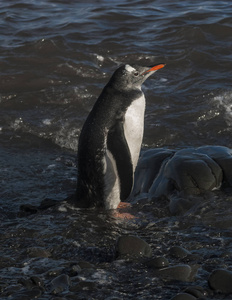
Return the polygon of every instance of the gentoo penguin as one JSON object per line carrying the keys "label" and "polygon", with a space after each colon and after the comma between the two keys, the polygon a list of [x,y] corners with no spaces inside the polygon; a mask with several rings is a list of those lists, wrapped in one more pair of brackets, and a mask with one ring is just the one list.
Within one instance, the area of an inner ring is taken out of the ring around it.
{"label": "gentoo penguin", "polygon": [[88,116],[84,124],[79,138],[77,164],[78,162],[78,173],[77,188],[74,201],[77,206],[82,207],[101,207],[107,209],[116,209],[121,201],[126,200],[129,196],[133,187],[134,173],[139,156],[143,137],[144,123],[145,99],[141,86],[146,79],[155,72],[166,65],[160,64],[150,67],[146,67],[126,64],[120,67],[116,70],[107,84],[104,88]]}

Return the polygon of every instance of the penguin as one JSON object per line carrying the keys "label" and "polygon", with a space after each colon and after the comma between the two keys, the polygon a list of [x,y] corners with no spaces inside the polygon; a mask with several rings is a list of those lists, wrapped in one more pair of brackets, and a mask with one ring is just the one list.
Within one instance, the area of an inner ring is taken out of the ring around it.
{"label": "penguin", "polygon": [[144,126],[145,98],[141,88],[144,81],[155,72],[166,65],[161,63],[156,65],[148,67],[126,64],[119,67],[113,74],[109,81],[103,89],[99,97],[95,103],[84,124],[81,131],[78,142],[77,163],[78,176],[77,181],[77,187],[74,199],[74,204],[79,207],[89,208],[96,207],[107,209],[107,210],[116,209],[121,201],[125,201],[129,197],[133,187],[135,170],[139,157],[143,136]]}

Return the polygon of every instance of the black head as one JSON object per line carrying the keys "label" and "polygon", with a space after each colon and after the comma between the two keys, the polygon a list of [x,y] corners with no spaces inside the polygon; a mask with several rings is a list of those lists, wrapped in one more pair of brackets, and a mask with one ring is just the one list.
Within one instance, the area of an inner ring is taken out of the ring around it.
{"label": "black head", "polygon": [[153,66],[147,67],[136,65],[131,65],[127,64],[120,67],[116,70],[111,78],[109,83],[118,89],[140,89],[144,81],[150,76],[158,70],[164,67],[166,65],[162,63]]}

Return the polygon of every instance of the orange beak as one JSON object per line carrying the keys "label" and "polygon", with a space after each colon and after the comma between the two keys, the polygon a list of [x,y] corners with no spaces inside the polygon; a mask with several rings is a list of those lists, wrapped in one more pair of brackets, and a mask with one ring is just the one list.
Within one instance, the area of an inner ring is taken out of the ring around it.
{"label": "orange beak", "polygon": [[156,71],[164,67],[166,64],[159,64],[153,67],[147,71],[145,71],[142,75],[148,72],[155,71]]}

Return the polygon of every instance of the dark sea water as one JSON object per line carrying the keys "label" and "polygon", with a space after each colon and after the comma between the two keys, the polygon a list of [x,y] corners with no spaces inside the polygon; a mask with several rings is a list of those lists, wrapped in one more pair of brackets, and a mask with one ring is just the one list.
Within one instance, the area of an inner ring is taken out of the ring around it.
{"label": "dark sea water", "polygon": [[[74,210],[63,206],[28,215],[19,214],[21,204],[39,205],[44,198],[63,199],[74,192],[76,183],[76,153],[79,134],[84,121],[102,89],[115,69],[122,63],[135,63],[150,65],[162,62],[167,64],[147,81],[143,88],[147,101],[143,149],[161,147],[176,149],[206,145],[232,146],[232,1],[201,0],[189,1],[165,0],[87,1],[41,0],[33,1],[1,0],[0,5],[0,157],[1,164],[0,207],[0,285],[1,299],[125,299],[170,299],[187,287],[201,286],[207,295],[205,299],[232,299],[227,295],[210,290],[207,281],[211,272],[218,267],[232,271],[232,195],[218,193],[202,198],[201,204],[180,216],[171,216],[165,205],[160,202],[149,207],[145,204],[134,205],[133,212],[137,218],[133,220],[120,220],[108,212]],[[152,248],[153,257],[161,256],[168,259],[170,265],[187,264],[198,270],[193,280],[174,281],[162,278],[141,260],[115,260],[114,251],[117,238],[126,234],[138,236],[147,242]],[[189,259],[171,257],[169,250],[174,246],[180,246],[191,252]],[[53,280],[63,274],[62,283],[54,290]],[[86,261],[94,265],[90,268],[80,267],[79,261]]]}

